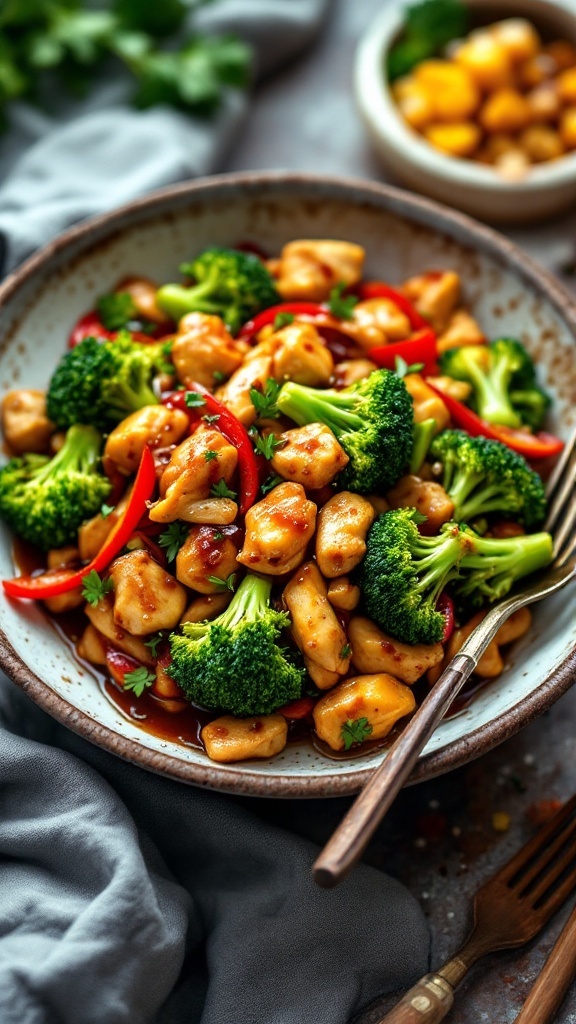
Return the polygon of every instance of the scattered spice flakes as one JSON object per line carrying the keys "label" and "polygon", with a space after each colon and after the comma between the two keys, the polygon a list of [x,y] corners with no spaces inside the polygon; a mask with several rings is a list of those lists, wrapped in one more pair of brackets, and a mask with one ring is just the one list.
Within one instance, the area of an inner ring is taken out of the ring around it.
{"label": "scattered spice flakes", "polygon": [[562,806],[562,801],[556,798],[550,798],[537,801],[531,804],[526,811],[526,816],[531,825],[535,827],[542,826],[552,819]]}

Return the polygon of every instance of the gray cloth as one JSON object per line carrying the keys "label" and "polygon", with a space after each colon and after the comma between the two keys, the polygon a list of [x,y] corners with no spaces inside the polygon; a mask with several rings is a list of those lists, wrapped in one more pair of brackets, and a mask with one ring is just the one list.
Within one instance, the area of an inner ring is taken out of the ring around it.
{"label": "gray cloth", "polygon": [[[303,836],[279,827],[284,805],[225,797],[159,778],[101,752],[50,720],[4,678],[0,683],[0,1024],[142,1024],[341,1024],[377,994],[408,984],[427,969],[428,933],[421,911],[406,889],[380,872],[361,865],[337,891],[316,890],[309,871],[317,848]],[[0,169],[6,176],[0,195],[0,233],[9,267],[68,224],[158,186],[217,169],[245,116],[246,99],[230,94],[218,121],[207,125],[165,108],[137,114],[125,105],[127,82],[105,82],[81,109],[60,101],[55,119],[20,106]],[[256,45],[256,70],[268,73],[312,40],[329,0],[223,0],[200,12],[205,28],[237,31]],[[318,821],[318,803],[292,806],[289,821],[305,834]]]}

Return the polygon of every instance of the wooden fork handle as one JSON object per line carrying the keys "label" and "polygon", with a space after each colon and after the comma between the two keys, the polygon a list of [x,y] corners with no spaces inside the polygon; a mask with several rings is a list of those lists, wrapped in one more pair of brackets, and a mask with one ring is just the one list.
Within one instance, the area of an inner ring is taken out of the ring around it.
{"label": "wooden fork handle", "polygon": [[437,1024],[444,1019],[452,1006],[454,997],[454,991],[451,985],[439,975],[430,974],[423,977],[378,1024]]}
{"label": "wooden fork handle", "polygon": [[521,1011],[515,1020],[515,1024],[550,1024],[576,974],[576,907],[575,907],[554,946]]}

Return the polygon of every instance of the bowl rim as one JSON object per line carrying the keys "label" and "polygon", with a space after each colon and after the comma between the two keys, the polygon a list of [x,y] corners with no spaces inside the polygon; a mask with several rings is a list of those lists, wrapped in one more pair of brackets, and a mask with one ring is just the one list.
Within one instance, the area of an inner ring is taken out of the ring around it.
{"label": "bowl rim", "polygon": [[[421,172],[433,175],[444,182],[468,190],[482,190],[487,194],[526,196],[576,184],[576,151],[564,155],[558,159],[531,166],[525,178],[509,181],[495,172],[493,168],[466,159],[448,155],[435,148],[405,122],[398,109],[384,75],[383,64],[394,37],[401,27],[403,7],[386,7],[371,23],[361,38],[357,48],[354,66],[354,81],[357,100],[363,116],[372,131],[398,153],[406,164],[411,164]],[[560,13],[574,22],[574,34],[576,40],[576,13],[562,0],[539,0],[539,4]]]}
{"label": "bowl rim", "polygon": [[[126,217],[153,212],[167,203],[175,206],[190,197],[234,198],[240,188],[243,198],[260,197],[265,193],[290,189],[294,195],[319,187],[333,191],[334,198],[384,207],[396,216],[445,232],[457,240],[482,242],[481,250],[504,265],[511,265],[521,278],[544,296],[576,335],[576,301],[552,275],[501,234],[470,217],[427,198],[371,181],[340,176],[276,171],[258,171],[209,176],[163,188],[76,224],[34,253],[0,284],[0,310],[40,270],[50,271],[51,261],[71,248],[76,256],[117,233]],[[97,722],[62,697],[30,669],[14,649],[7,635],[0,629],[0,667],[42,709],[83,738],[124,759],[146,769],[191,784],[246,796],[294,798],[344,796],[356,793],[366,784],[374,769],[369,766],[342,775],[325,773],[315,776],[267,776],[227,765],[224,772],[217,763],[192,764],[149,748]],[[536,718],[568,690],[576,676],[576,643],[540,686],[500,716],[435,752],[420,758],[410,778],[409,784],[428,779],[460,766],[492,749]]]}

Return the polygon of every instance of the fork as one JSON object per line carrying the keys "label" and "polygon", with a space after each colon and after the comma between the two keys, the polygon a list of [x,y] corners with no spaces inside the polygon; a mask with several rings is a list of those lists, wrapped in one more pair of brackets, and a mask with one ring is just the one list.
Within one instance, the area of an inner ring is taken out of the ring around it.
{"label": "fork", "polygon": [[460,950],[435,973],[424,976],[378,1024],[435,1024],[444,1019],[453,1004],[454,992],[474,963],[486,954],[523,945],[535,937],[576,887],[576,795],[487,883],[476,894],[474,900],[474,922],[471,932]]}
{"label": "fork", "polygon": [[477,666],[479,660],[503,623],[517,610],[554,593],[576,578],[575,537],[576,511],[576,432],[575,428],[548,482],[547,494],[550,504],[544,528],[554,534],[553,562],[550,567],[521,589],[492,608],[473,632],[447,667],[398,738],[389,749],[383,763],[376,769],[315,862],[313,869],[315,881],[323,887],[332,887],[344,877],[360,857],[373,833],[407,779],[421,751],[466,681]]}

